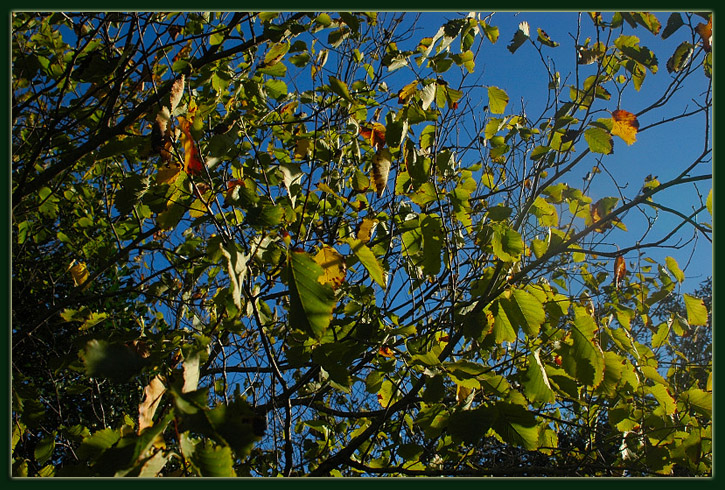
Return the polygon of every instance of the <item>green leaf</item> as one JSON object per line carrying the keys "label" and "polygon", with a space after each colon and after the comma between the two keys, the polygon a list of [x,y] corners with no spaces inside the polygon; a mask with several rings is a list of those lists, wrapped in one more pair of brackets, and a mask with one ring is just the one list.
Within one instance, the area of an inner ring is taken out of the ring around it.
{"label": "green leaf", "polygon": [[237,476],[233,467],[233,461],[231,449],[227,446],[219,446],[212,441],[206,440],[204,442],[200,442],[195,446],[190,458],[192,463],[200,471],[200,476],[207,477],[233,477]]}
{"label": "green leaf", "polygon": [[666,65],[667,73],[679,72],[686,66],[689,61],[694,50],[694,46],[688,42],[682,42],[676,49],[673,54],[669,59]]}
{"label": "green leaf", "polygon": [[679,401],[688,405],[696,412],[708,417],[712,417],[712,393],[704,391],[698,388],[691,388],[679,396]]}
{"label": "green leaf", "polygon": [[480,407],[470,410],[457,411],[450,415],[448,422],[447,429],[452,436],[461,440],[465,443],[472,444],[476,443],[484,437],[490,428],[495,419],[496,413],[491,407]]}
{"label": "green leaf", "polygon": [[488,86],[488,95],[489,107],[490,111],[494,114],[503,114],[509,101],[509,98],[507,94],[504,90],[494,86]]}
{"label": "green leaf", "polygon": [[112,380],[121,382],[127,380],[140,373],[146,362],[137,352],[124,344],[113,343],[103,340],[94,339],[87,342],[84,350],[81,354],[85,367],[87,375],[93,377],[106,377]]}
{"label": "green leaf", "polygon": [[559,43],[554,41],[549,37],[547,33],[540,28],[538,28],[537,31],[538,37],[537,35],[537,40],[542,44],[551,47],[555,47],[559,46]]}
{"label": "green leaf", "polygon": [[329,81],[330,89],[336,94],[342,97],[350,102],[355,102],[349,91],[347,84],[333,76],[329,76]]}
{"label": "green leaf", "polygon": [[676,260],[672,257],[668,256],[666,259],[666,264],[668,269],[673,275],[680,283],[684,281],[685,277],[684,272],[680,269],[678,264]]}
{"label": "green leaf", "polygon": [[676,405],[675,401],[669,393],[666,387],[661,384],[656,384],[653,386],[645,386],[645,391],[653,395],[660,405],[665,415],[673,415],[676,410]]}
{"label": "green leaf", "polygon": [[497,223],[491,225],[494,231],[491,242],[495,256],[505,262],[513,262],[518,261],[524,249],[524,244],[520,234],[515,230],[503,224]]}
{"label": "green leaf", "polygon": [[386,288],[384,272],[380,263],[373,253],[364,243],[357,239],[349,238],[346,241],[355,255],[367,270],[371,278],[383,288]]}
{"label": "green leaf", "polygon": [[52,455],[55,448],[55,438],[56,434],[54,432],[37,442],[33,453],[35,458],[37,462],[41,465],[50,459]]}
{"label": "green leaf", "polygon": [[287,41],[275,44],[270,47],[265,56],[263,63],[264,66],[272,66],[278,63],[290,49],[290,43]]}
{"label": "green leaf", "polygon": [[320,283],[318,279],[323,272],[322,268],[304,251],[293,251],[290,256],[288,271],[289,271],[290,295],[290,323],[294,326],[300,328],[316,338],[322,338],[330,323],[334,307],[336,302],[334,292],[329,285]]}
{"label": "green leaf", "polygon": [[539,332],[541,324],[546,320],[545,310],[541,302],[532,294],[522,289],[514,289],[508,298],[501,298],[501,304],[513,327],[521,327],[524,332],[529,338],[533,338],[537,336]]}
{"label": "green leaf", "polygon": [[536,421],[534,414],[528,411],[522,406],[518,404],[506,402],[499,402],[494,405],[495,411],[495,417],[492,427],[504,442],[522,447],[527,450],[536,450],[538,446],[539,434]]}
{"label": "green leaf", "polygon": [[513,39],[507,47],[507,48],[511,53],[515,53],[518,48],[529,39],[530,33],[529,23],[525,22],[519,23],[518,29],[514,35]]}
{"label": "green leaf", "polygon": [[555,396],[544,367],[541,361],[538,348],[528,357],[528,367],[523,384],[526,395],[532,400],[547,403],[555,401]]}
{"label": "green leaf", "polygon": [[114,201],[114,205],[120,216],[126,216],[140,200],[149,186],[150,177],[137,174],[131,174],[124,179],[119,190],[115,192]]}
{"label": "green leaf", "polygon": [[616,39],[614,43],[617,48],[627,57],[649,69],[652,74],[656,73],[658,69],[657,59],[653,52],[647,48],[639,45],[639,37],[623,35]]}
{"label": "green leaf", "polygon": [[590,150],[594,153],[610,154],[613,153],[613,139],[611,134],[607,131],[601,128],[595,127],[589,127],[584,133],[584,137],[588,144]]}
{"label": "green leaf", "polygon": [[708,211],[711,216],[713,215],[713,207],[712,205],[713,201],[712,192],[712,188],[711,188],[708,194],[708,196],[706,202],[706,207]]}
{"label": "green leaf", "polygon": [[668,19],[664,30],[662,33],[662,38],[666,39],[684,25],[684,22],[680,13],[675,12],[671,13]]}
{"label": "green leaf", "polygon": [[574,377],[584,384],[595,388],[602,382],[604,374],[604,357],[601,349],[594,339],[597,326],[594,320],[583,307],[575,307],[575,317],[571,331],[572,345],[563,349],[562,364],[567,373]]}
{"label": "green leaf", "polygon": [[265,82],[265,88],[268,95],[275,100],[279,100],[283,98],[287,95],[288,89],[286,84],[283,80],[270,79]]}
{"label": "green leaf", "polygon": [[423,257],[422,266],[425,273],[430,276],[436,276],[440,273],[441,267],[442,235],[442,226],[440,218],[434,215],[425,215],[421,221],[421,231],[423,239]]}
{"label": "green leaf", "polygon": [[708,316],[708,312],[703,300],[685,293],[683,297],[686,307],[688,323],[692,326],[696,326],[698,325],[703,326],[707,324]]}

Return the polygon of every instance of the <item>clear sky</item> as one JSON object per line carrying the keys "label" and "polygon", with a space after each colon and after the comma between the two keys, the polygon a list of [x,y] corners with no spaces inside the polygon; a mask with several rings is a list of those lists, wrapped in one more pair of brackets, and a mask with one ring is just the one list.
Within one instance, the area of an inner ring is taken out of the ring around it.
{"label": "clear sky", "polygon": [[[482,71],[481,84],[497,86],[507,91],[510,101],[506,111],[520,111],[523,100],[527,116],[534,118],[539,115],[546,99],[548,76],[537,51],[527,42],[513,54],[507,48],[521,21],[529,22],[531,37],[536,37],[537,28],[542,28],[559,46],[555,48],[544,48],[555,70],[560,72],[563,80],[576,69],[575,39],[579,15],[574,12],[524,12],[497,12],[489,23],[500,28],[500,36],[496,44],[486,43],[476,59],[476,72]],[[615,137],[614,154],[603,158],[602,162],[620,186],[625,186],[624,195],[630,198],[635,196],[647,175],[654,175],[663,183],[676,176],[698,156],[703,148],[703,114],[670,124],[665,124],[640,132],[634,145],[628,146],[620,139]],[[659,71],[654,74],[648,72],[641,91],[627,90],[618,102],[616,93],[599,107],[611,111],[620,108],[636,114],[660,97],[672,79],[665,66],[668,58],[679,44],[686,39],[685,28],[664,40],[641,27],[633,30],[628,25],[625,34],[639,36],[641,44],[650,48],[658,55]],[[649,249],[648,254],[660,262],[669,255],[674,257],[686,274],[685,291],[691,290],[712,273],[712,245],[701,236],[695,244],[694,254],[690,243],[681,249]],[[696,108],[691,100],[706,91],[707,81],[704,75],[697,74],[696,83],[687,83],[672,99],[665,110],[648,112],[639,119],[641,129],[662,119]],[[674,191],[658,195],[657,201],[687,214],[705,200],[710,189],[709,183],[700,183],[696,186],[677,186]],[[615,239],[620,248],[633,245],[646,225],[639,212],[630,212],[624,220],[629,232],[616,231],[608,238]],[[414,38],[433,36],[444,22],[455,15],[445,12],[428,12],[423,14],[419,32]],[[619,195],[609,175],[601,174],[594,179],[590,194],[595,201],[602,197]],[[680,223],[681,219],[671,214],[661,212],[654,231],[645,241],[654,241]],[[594,155],[589,155],[566,181],[569,185],[582,188],[584,175],[596,164]],[[586,13],[581,16],[579,42],[595,34],[592,21]],[[686,225],[678,236],[684,242],[692,237],[692,228]],[[670,12],[655,12],[664,29]],[[707,163],[707,168],[696,169],[695,175],[712,173],[712,165]],[[697,216],[702,221],[711,223],[712,219],[706,211]],[[581,141],[578,150],[585,148],[586,143]],[[593,72],[583,67],[582,73]],[[612,14],[604,12],[605,20]],[[605,113],[598,117],[611,117]]]}

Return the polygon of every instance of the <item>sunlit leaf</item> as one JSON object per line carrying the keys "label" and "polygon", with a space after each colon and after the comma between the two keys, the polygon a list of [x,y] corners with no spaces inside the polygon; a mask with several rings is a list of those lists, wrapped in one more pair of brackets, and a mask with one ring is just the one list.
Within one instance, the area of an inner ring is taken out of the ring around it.
{"label": "sunlit leaf", "polygon": [[90,274],[85,263],[84,262],[80,262],[74,264],[70,266],[69,270],[74,283],[76,287],[85,283],[89,278]]}
{"label": "sunlit leaf", "polygon": [[267,67],[272,66],[278,63],[290,49],[290,43],[287,41],[281,43],[277,43],[271,46],[267,52],[263,61],[262,66]]}
{"label": "sunlit leaf", "polygon": [[526,378],[523,384],[526,394],[531,400],[547,403],[554,401],[555,396],[544,367],[540,358],[540,350],[536,349],[528,358],[528,368],[526,372]]}
{"label": "sunlit leaf", "polygon": [[711,52],[712,34],[712,15],[710,15],[707,24],[700,23],[696,26],[695,30],[700,37],[703,43],[703,47],[706,52]]}
{"label": "sunlit leaf", "polygon": [[371,250],[359,239],[348,238],[346,241],[349,245],[355,255],[367,270],[373,280],[382,287],[386,287],[384,271],[380,263]]}
{"label": "sunlit leaf", "polygon": [[166,387],[159,376],[155,376],[144,389],[144,398],[138,408],[139,413],[138,418],[138,433],[141,433],[145,429],[153,425],[153,418],[156,411],[166,390]]}
{"label": "sunlit leaf", "polygon": [[372,174],[377,196],[381,198],[387,186],[387,182],[390,169],[392,156],[390,150],[386,148],[383,148],[376,151],[372,158]]}
{"label": "sunlit leaf", "polygon": [[596,127],[589,127],[584,133],[584,137],[591,151],[595,153],[610,154],[613,152],[613,142],[612,135],[602,128]]}
{"label": "sunlit leaf", "polygon": [[414,79],[414,81],[404,86],[398,93],[398,103],[403,104],[407,103],[409,100],[416,92],[418,81]]}
{"label": "sunlit leaf", "polygon": [[346,270],[345,260],[343,256],[332,247],[328,245],[323,245],[313,259],[322,269],[324,273],[317,279],[323,284],[329,284],[334,289],[338,288],[345,280]]}
{"label": "sunlit leaf", "polygon": [[683,42],[678,47],[668,61],[666,65],[668,73],[679,72],[689,63],[692,54],[694,50],[694,46],[688,42]]}
{"label": "sunlit leaf", "polygon": [[683,282],[685,278],[684,272],[680,268],[675,258],[671,257],[672,256],[667,256],[665,260],[668,270],[671,272],[678,282]]}
{"label": "sunlit leaf", "polygon": [[621,255],[616,257],[614,264],[614,284],[617,289],[620,287],[620,283],[624,277],[626,273],[626,266],[624,258]]}
{"label": "sunlit leaf", "polygon": [[349,91],[348,87],[346,83],[333,76],[329,76],[328,80],[329,80],[330,89],[336,94],[342,97],[346,100],[350,102],[355,102],[351,95]]}
{"label": "sunlit leaf", "polygon": [[505,91],[497,87],[493,86],[488,86],[488,95],[489,107],[490,111],[494,114],[503,114],[509,101],[509,97]]}
{"label": "sunlit leaf", "polygon": [[712,188],[711,188],[708,194],[708,196],[706,202],[706,207],[708,211],[711,216],[713,215],[713,201]]}
{"label": "sunlit leaf", "polygon": [[184,169],[188,175],[199,175],[203,171],[204,165],[202,161],[196,144],[190,131],[191,124],[187,119],[181,116],[178,119],[182,133],[181,139],[184,149]]}
{"label": "sunlit leaf", "polygon": [[174,111],[180,102],[183,95],[185,83],[185,77],[182,73],[179,78],[175,80],[171,87],[170,96],[169,112],[173,114]]}
{"label": "sunlit leaf", "polygon": [[706,325],[708,320],[708,314],[707,309],[702,299],[690,295],[685,293],[683,296],[687,314],[687,321],[691,326]]}
{"label": "sunlit leaf", "polygon": [[364,218],[359,225],[356,233],[357,239],[364,243],[369,241],[371,237],[372,231],[376,224],[377,224],[377,220],[372,218]]}
{"label": "sunlit leaf", "polygon": [[559,46],[559,43],[552,40],[546,32],[540,28],[538,28],[537,31],[538,35],[537,40],[542,44],[551,47],[555,47]]}
{"label": "sunlit leaf", "polygon": [[323,269],[304,251],[293,251],[290,255],[289,261],[290,291],[290,323],[318,338],[322,337],[329,326],[336,301],[333,289],[329,285],[320,283],[318,279],[323,273]]}

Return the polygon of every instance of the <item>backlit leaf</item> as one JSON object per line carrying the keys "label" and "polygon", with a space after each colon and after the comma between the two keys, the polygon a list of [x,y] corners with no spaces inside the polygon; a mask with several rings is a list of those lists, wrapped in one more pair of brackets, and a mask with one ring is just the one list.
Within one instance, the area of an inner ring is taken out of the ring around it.
{"label": "backlit leaf", "polygon": [[333,76],[329,76],[328,80],[329,80],[330,89],[336,94],[342,97],[350,102],[355,102],[351,95],[348,88],[347,84]]}
{"label": "backlit leaf", "polygon": [[665,259],[668,270],[671,272],[678,282],[683,282],[685,278],[684,272],[680,268],[676,260],[673,257],[669,256]]}
{"label": "backlit leaf", "polygon": [[683,294],[683,298],[685,303],[688,323],[692,326],[702,326],[707,324],[708,316],[707,309],[702,299],[687,294]]}
{"label": "backlit leaf", "polygon": [[329,285],[320,283],[318,279],[323,274],[323,270],[313,259],[310,255],[303,251],[295,251],[290,254],[289,264],[290,294],[290,323],[294,326],[301,328],[317,338],[321,338],[329,326],[336,301],[333,289]]}
{"label": "backlit leaf", "polygon": [[323,284],[327,284],[331,285],[333,289],[337,288],[344,282],[346,273],[346,267],[344,257],[332,247],[327,245],[323,245],[313,259],[322,268],[323,272],[318,280]]}
{"label": "backlit leaf", "polygon": [[407,103],[411,97],[415,94],[417,87],[418,81],[414,79],[414,81],[404,86],[398,93],[398,103],[403,104]]}
{"label": "backlit leaf", "polygon": [[537,40],[541,43],[547,46],[551,47],[555,47],[559,46],[559,43],[552,40],[551,39],[547,33],[540,28],[538,28],[537,31],[538,35]]}
{"label": "backlit leaf", "polygon": [[678,47],[668,61],[666,65],[668,73],[679,72],[686,66],[689,61],[694,50],[694,46],[688,42],[683,42]]}
{"label": "backlit leaf", "polygon": [[346,241],[351,248],[354,254],[367,270],[371,278],[382,287],[385,288],[385,275],[382,267],[372,251],[359,239],[348,238]]}
{"label": "backlit leaf", "polygon": [[152,426],[154,414],[160,403],[162,395],[166,392],[166,388],[159,376],[155,376],[144,389],[144,399],[139,405],[138,428],[137,430],[139,434],[145,429]]}
{"label": "backlit leaf", "polygon": [[356,234],[357,239],[364,243],[369,241],[371,237],[372,231],[376,224],[378,220],[370,218],[364,218],[358,227]]}
{"label": "backlit leaf", "polygon": [[80,262],[75,264],[71,266],[69,270],[74,283],[76,287],[85,283],[89,279],[90,275],[84,262]]}
{"label": "backlit leaf", "polygon": [[286,41],[282,43],[277,43],[271,46],[267,52],[263,61],[263,66],[266,67],[272,66],[278,63],[290,49],[290,43]]}
{"label": "backlit leaf", "polygon": [[620,283],[624,276],[626,272],[626,266],[624,258],[621,256],[617,256],[614,263],[614,280],[615,288],[619,288]]}
{"label": "backlit leaf", "polygon": [[613,151],[613,140],[611,134],[602,128],[596,127],[589,127],[584,133],[584,137],[588,145],[590,150],[594,153],[611,154]]}
{"label": "backlit leaf", "polygon": [[509,100],[507,93],[503,90],[497,87],[493,86],[488,86],[488,95],[489,107],[490,111],[494,114],[503,114],[505,110]]}
{"label": "backlit leaf", "polygon": [[708,24],[700,23],[696,26],[695,30],[700,37],[703,43],[703,47],[706,52],[711,52],[712,34],[712,15],[708,18]]}
{"label": "backlit leaf", "polygon": [[184,170],[191,175],[200,175],[204,167],[197,147],[190,130],[191,125],[189,121],[181,115],[178,119],[182,133],[181,139],[184,149]]}
{"label": "backlit leaf", "polygon": [[539,349],[536,349],[528,358],[528,368],[526,374],[526,378],[523,384],[526,395],[532,400],[547,403],[554,401],[555,396],[544,367],[541,361]]}

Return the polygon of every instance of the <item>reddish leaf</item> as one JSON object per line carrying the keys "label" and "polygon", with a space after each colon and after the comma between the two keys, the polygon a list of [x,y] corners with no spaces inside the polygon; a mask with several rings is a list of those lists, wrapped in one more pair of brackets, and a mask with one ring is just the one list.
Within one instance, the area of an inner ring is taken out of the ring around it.
{"label": "reddish leaf", "polygon": [[190,123],[183,117],[178,117],[182,133],[181,137],[185,152],[184,169],[189,175],[199,175],[202,171],[204,167],[198,149],[190,132]]}
{"label": "reddish leaf", "polygon": [[712,41],[712,16],[710,16],[707,24],[701,23],[698,24],[695,29],[700,36],[703,42],[703,47],[706,52],[710,52],[712,47],[711,43]]}
{"label": "reddish leaf", "polygon": [[614,278],[615,288],[619,288],[620,281],[621,281],[626,273],[626,266],[624,258],[621,256],[617,256],[615,260],[614,267]]}
{"label": "reddish leaf", "polygon": [[378,151],[384,146],[386,141],[385,136],[386,129],[385,126],[379,123],[373,123],[360,127],[360,135],[374,147]]}
{"label": "reddish leaf", "polygon": [[386,346],[383,346],[379,348],[378,354],[384,357],[390,358],[394,358],[394,353],[391,348]]}

